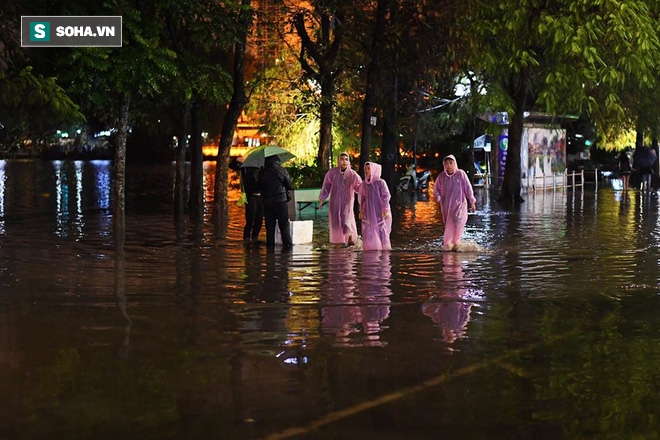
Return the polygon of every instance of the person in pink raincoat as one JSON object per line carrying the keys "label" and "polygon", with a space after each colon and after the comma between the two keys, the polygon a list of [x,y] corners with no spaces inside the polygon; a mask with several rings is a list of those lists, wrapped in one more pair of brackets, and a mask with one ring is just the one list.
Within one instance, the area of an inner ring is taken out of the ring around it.
{"label": "person in pink raincoat", "polygon": [[381,165],[371,162],[365,162],[365,179],[360,185],[358,189],[358,199],[360,207],[360,218],[362,221],[362,230],[363,250],[391,250],[390,236],[392,225],[392,221],[389,203],[391,197],[386,182],[380,178],[382,169]]}
{"label": "person in pink raincoat", "polygon": [[329,218],[330,242],[336,245],[343,244],[351,245],[356,243],[358,235],[354,212],[354,195],[362,181],[359,175],[353,170],[350,167],[349,155],[344,152],[339,155],[339,166],[328,171],[325,176],[319,200],[319,208],[322,207],[324,201],[330,196],[329,209]]}
{"label": "person in pink raincoat", "polygon": [[470,182],[465,172],[458,168],[454,155],[447,155],[443,161],[444,169],[437,178],[434,185],[434,194],[435,200],[441,204],[441,208],[443,219],[445,225],[443,250],[455,250],[457,246],[461,241],[468,215],[468,207],[467,202],[469,201],[472,211],[476,211],[476,202]]}

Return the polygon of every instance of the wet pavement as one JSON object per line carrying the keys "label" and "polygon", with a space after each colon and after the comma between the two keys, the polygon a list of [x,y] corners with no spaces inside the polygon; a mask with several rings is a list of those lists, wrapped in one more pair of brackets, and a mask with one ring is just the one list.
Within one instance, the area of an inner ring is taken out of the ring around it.
{"label": "wet pavement", "polygon": [[[486,248],[479,254],[442,253],[438,208],[426,198],[399,197],[394,208],[393,252],[362,252],[328,247],[327,218],[308,209],[302,217],[315,220],[314,245],[297,247],[292,254],[268,253],[263,247],[242,245],[242,210],[231,203],[230,240],[217,244],[208,221],[200,238],[188,223],[175,224],[171,211],[173,168],[167,165],[129,168],[125,258],[118,261],[114,250],[109,162],[0,162],[0,394],[0,438],[413,438],[483,439],[656,438],[660,429],[660,321],[658,196],[592,188],[530,194],[520,209],[502,209],[485,190],[476,190],[478,211],[467,220],[466,237]],[[213,169],[207,166],[207,198],[211,196]]]}

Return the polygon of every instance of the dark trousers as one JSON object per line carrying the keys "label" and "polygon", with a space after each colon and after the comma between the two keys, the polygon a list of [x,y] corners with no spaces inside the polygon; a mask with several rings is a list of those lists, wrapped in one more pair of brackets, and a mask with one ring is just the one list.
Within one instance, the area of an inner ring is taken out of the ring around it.
{"label": "dark trousers", "polygon": [[271,247],[275,245],[275,227],[276,221],[279,225],[282,240],[282,244],[286,247],[292,247],[292,239],[290,233],[290,229],[288,213],[288,205],[285,201],[280,203],[268,204],[264,204],[264,209],[266,228],[266,233],[267,239],[266,244]]}
{"label": "dark trousers", "polygon": [[246,223],[244,228],[243,237],[244,240],[251,238],[255,241],[257,239],[263,223],[264,211],[263,202],[261,196],[247,195],[247,203],[245,206],[245,219]]}

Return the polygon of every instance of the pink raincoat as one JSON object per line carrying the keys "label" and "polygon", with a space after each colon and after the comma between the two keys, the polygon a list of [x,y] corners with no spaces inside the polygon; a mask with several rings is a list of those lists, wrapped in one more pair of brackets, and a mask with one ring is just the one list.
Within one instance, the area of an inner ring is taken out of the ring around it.
{"label": "pink raincoat", "polygon": [[350,239],[351,243],[355,243],[358,237],[354,211],[354,195],[362,181],[359,175],[349,166],[343,173],[339,166],[326,172],[320,196],[320,200],[325,200],[330,196],[329,209],[329,218],[330,242],[348,244]]}
{"label": "pink raincoat", "polygon": [[[456,245],[460,243],[468,216],[468,200],[472,205],[476,202],[470,182],[465,172],[459,168],[456,163],[456,171],[450,176],[444,169],[440,174],[436,180],[434,186],[434,199],[441,204],[441,209],[445,226],[444,237],[444,249],[450,250]],[[452,155],[446,157],[451,158],[456,162],[455,157]]]}
{"label": "pink raincoat", "polygon": [[[392,221],[389,203],[391,197],[386,182],[380,178],[382,170],[382,166],[372,162],[367,162],[371,168],[371,179],[366,179],[361,183],[358,189],[358,197],[360,208],[362,215],[362,228],[363,250],[391,250],[390,235],[392,227]],[[384,218],[383,212],[389,212],[388,218]]]}

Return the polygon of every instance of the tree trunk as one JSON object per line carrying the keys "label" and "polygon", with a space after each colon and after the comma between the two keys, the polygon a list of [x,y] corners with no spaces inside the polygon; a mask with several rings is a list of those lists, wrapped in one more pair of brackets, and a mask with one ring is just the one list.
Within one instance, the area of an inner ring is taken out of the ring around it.
{"label": "tree trunk", "polygon": [[180,123],[179,127],[177,149],[176,150],[176,172],[174,198],[174,211],[176,216],[180,216],[184,212],[185,206],[184,196],[185,192],[185,161],[188,130],[188,123],[190,115],[190,105],[185,105],[182,110]]}
{"label": "tree trunk", "polygon": [[386,97],[382,147],[382,153],[381,162],[383,167],[382,172],[382,177],[386,182],[392,194],[396,193],[395,176],[395,166],[397,159],[399,137],[398,132],[398,73],[395,67],[391,73],[390,84],[388,88]]}
{"label": "tree trunk", "polygon": [[120,312],[125,321],[124,336],[116,353],[121,359],[128,360],[130,337],[130,331],[132,322],[127,309],[126,287],[125,266],[125,251],[124,247],[125,239],[125,230],[115,233],[115,257],[114,280],[114,293],[117,301],[117,305]]}
{"label": "tree trunk", "polygon": [[397,145],[398,141],[397,136],[397,118],[394,111],[388,110],[384,120],[382,147],[382,154],[381,161],[383,169],[382,170],[382,178],[386,182],[391,193],[394,194],[396,190],[395,183],[395,166],[397,155]]}
{"label": "tree trunk", "polygon": [[641,121],[641,117],[640,117],[637,123],[636,132],[636,141],[635,146],[637,150],[643,146],[644,136],[644,129],[643,124]]}
{"label": "tree trunk", "polygon": [[470,146],[469,145],[468,163],[464,169],[466,172],[471,183],[474,184],[475,182],[475,168],[474,141],[476,137],[476,122],[474,117],[472,117],[469,124]]}
{"label": "tree trunk", "polygon": [[235,44],[233,74],[233,92],[231,100],[224,118],[216,163],[214,191],[214,203],[213,216],[216,229],[216,236],[222,239],[226,238],[228,223],[228,167],[232,142],[235,130],[242,111],[248,100],[245,91],[245,56],[247,36],[247,30],[250,26],[253,15],[249,8],[252,0],[243,0],[241,4],[246,9],[241,12],[240,23],[241,29],[246,29],[239,41]]}
{"label": "tree trunk", "polygon": [[[128,121],[130,106],[130,98],[124,94],[121,98],[119,126],[114,161],[114,175],[115,179],[113,211],[113,223],[115,247],[115,280],[114,291],[120,312],[127,322],[127,332],[130,327],[130,319],[127,314],[126,309],[125,284],[125,184],[126,162],[126,147],[128,132]],[[119,356],[126,359],[128,354],[128,338],[123,342],[118,351]]]}
{"label": "tree trunk", "polygon": [[653,166],[653,177],[651,177],[656,181],[653,185],[655,188],[658,182],[658,178],[660,175],[660,160],[657,158],[660,158],[660,149],[657,136],[657,129],[653,128],[651,132],[652,139],[651,142],[651,148],[655,151],[656,155],[656,160]]}
{"label": "tree trunk", "polygon": [[512,84],[512,88],[511,92],[515,106],[515,112],[510,119],[508,149],[506,159],[505,172],[504,179],[501,191],[501,201],[507,203],[520,203],[524,201],[521,195],[521,166],[520,159],[521,147],[524,119],[524,115],[528,85],[528,80],[526,72],[522,72],[518,78]]}
{"label": "tree trunk", "polygon": [[324,78],[322,85],[322,101],[320,105],[320,135],[318,156],[317,160],[321,167],[326,170],[331,167],[330,156],[332,153],[332,136],[333,114],[334,88],[334,82],[332,78]]}
{"label": "tree trunk", "polygon": [[365,89],[365,98],[363,103],[360,158],[359,171],[360,175],[364,177],[364,165],[369,159],[371,147],[372,128],[371,119],[374,115],[375,98],[376,86],[378,82],[380,73],[379,62],[381,47],[381,43],[385,26],[385,19],[388,8],[388,0],[378,0],[373,38],[371,48],[371,59],[367,71],[367,75]]}
{"label": "tree trunk", "polygon": [[[465,170],[467,173],[471,183],[475,184],[475,176],[476,172],[480,172],[480,170],[476,170],[475,165],[474,142],[477,135],[477,116],[475,113],[477,97],[479,93],[476,82],[471,76],[470,85],[470,95],[469,99],[470,103],[470,119],[469,128],[470,135],[469,162]],[[469,71],[467,75],[470,75]]]}
{"label": "tree trunk", "polygon": [[[317,5],[314,10],[320,17],[320,33],[319,40],[314,43],[309,36],[305,22],[305,14],[299,13],[294,17],[293,24],[301,41],[301,50],[298,58],[302,68],[308,77],[316,80],[321,86],[320,121],[320,136],[317,163],[323,169],[329,169],[332,150],[332,128],[334,96],[334,81],[342,72],[341,66],[337,62],[343,39],[343,21],[344,15],[341,8],[332,16],[325,10]],[[311,66],[307,59],[308,53],[318,66],[318,71]],[[334,41],[330,39],[331,29],[334,29]]]}
{"label": "tree trunk", "polygon": [[371,123],[371,119],[374,115],[375,93],[375,84],[376,80],[375,67],[372,67],[376,60],[372,60],[368,68],[366,88],[365,98],[363,104],[362,119],[361,144],[359,170],[360,175],[364,177],[364,165],[369,159],[371,147],[372,128]]}
{"label": "tree trunk", "polygon": [[190,196],[189,205],[191,218],[200,219],[203,217],[204,198],[203,189],[203,158],[201,132],[201,104],[199,98],[195,95],[191,113],[192,117],[191,138],[190,150],[191,168]]}
{"label": "tree trunk", "polygon": [[[119,127],[115,149],[114,166],[114,176],[115,180],[114,193],[114,226],[115,240],[123,239],[125,230],[125,184],[126,162],[126,147],[128,132],[128,121],[130,105],[130,97],[124,94],[121,98]],[[121,241],[121,247],[123,250],[123,241]]]}

